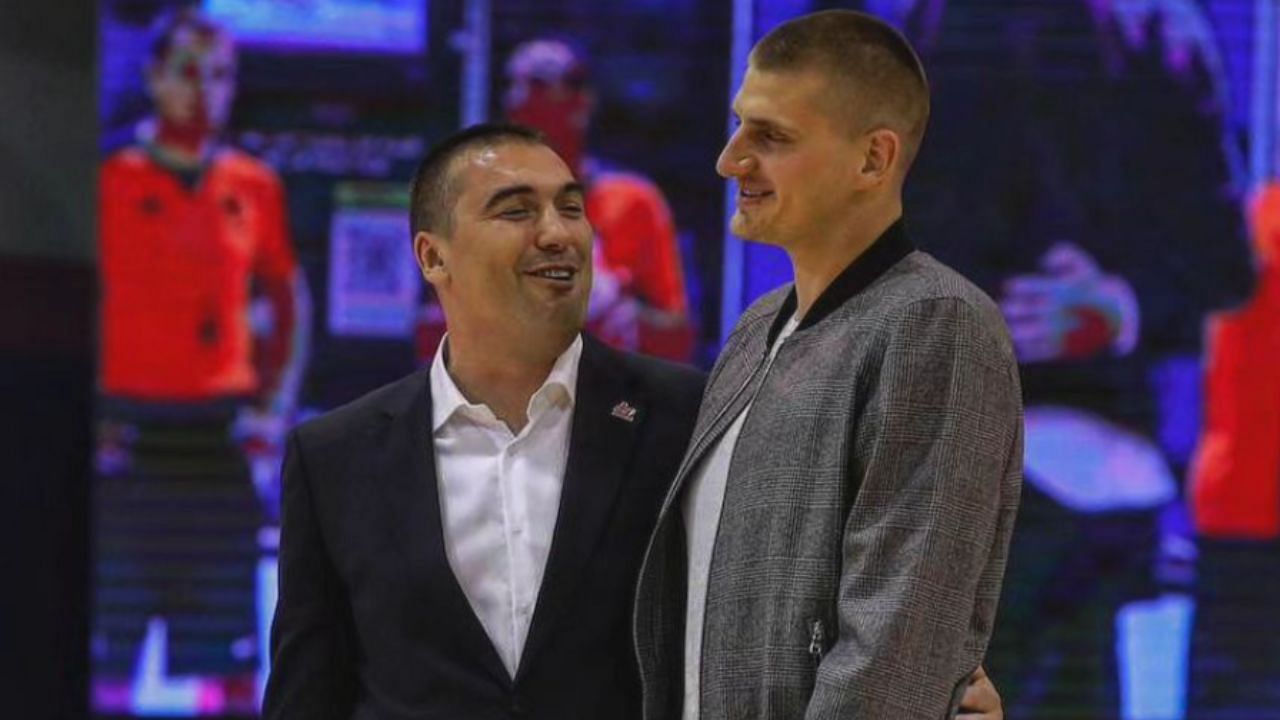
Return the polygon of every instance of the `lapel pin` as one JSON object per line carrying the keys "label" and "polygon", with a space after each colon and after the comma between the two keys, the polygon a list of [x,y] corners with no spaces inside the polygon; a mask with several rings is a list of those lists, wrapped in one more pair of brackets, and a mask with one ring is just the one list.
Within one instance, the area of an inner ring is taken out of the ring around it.
{"label": "lapel pin", "polygon": [[625,401],[620,401],[611,409],[611,415],[616,418],[629,422],[634,422],[637,413],[637,409]]}

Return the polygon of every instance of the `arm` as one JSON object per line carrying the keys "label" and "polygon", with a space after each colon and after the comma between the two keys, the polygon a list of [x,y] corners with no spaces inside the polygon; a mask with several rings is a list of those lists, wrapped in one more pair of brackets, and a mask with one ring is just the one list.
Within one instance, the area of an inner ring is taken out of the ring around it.
{"label": "arm", "polygon": [[295,409],[298,391],[308,352],[311,308],[310,295],[305,275],[296,260],[290,242],[284,188],[277,178],[271,177],[263,189],[262,220],[255,259],[255,276],[261,297],[268,307],[270,320],[257,342],[255,353],[260,380],[258,410],[275,416],[287,416]]}
{"label": "arm", "polygon": [[913,303],[893,327],[878,376],[871,379],[851,437],[851,480],[859,486],[844,530],[837,612],[838,636],[819,666],[806,718],[933,720],[952,716],[990,637],[1020,485],[1021,409],[1016,367],[994,312],[984,314],[961,300],[941,299]]}
{"label": "arm", "polygon": [[266,337],[261,338],[258,350],[261,382],[259,407],[268,413],[287,416],[296,406],[298,387],[306,357],[310,319],[310,297],[305,277],[299,268],[285,276],[263,278],[261,285],[262,295],[271,309],[272,322]]}
{"label": "arm", "polygon": [[356,680],[350,643],[350,612],[337,572],[328,553],[317,518],[296,430],[288,440],[283,476],[282,522],[279,561],[279,596],[271,631],[272,669],[264,697],[263,716],[265,720],[315,720],[349,718],[354,700]]}
{"label": "arm", "polygon": [[660,190],[646,180],[629,177],[623,180],[613,179],[591,196],[592,219],[601,237],[606,261],[609,267],[617,271],[626,292],[639,300],[639,350],[643,353],[687,363],[692,353],[694,335],[688,312],[680,247],[671,211]]}
{"label": "arm", "polygon": [[1100,355],[1127,355],[1135,349],[1140,331],[1140,315],[1134,290],[1124,277],[1104,272],[1088,252],[1073,243],[1061,242],[1051,247],[1040,259],[1040,273],[1009,277],[1003,285],[1001,305],[1019,360],[1024,363],[1048,361],[1087,360]]}

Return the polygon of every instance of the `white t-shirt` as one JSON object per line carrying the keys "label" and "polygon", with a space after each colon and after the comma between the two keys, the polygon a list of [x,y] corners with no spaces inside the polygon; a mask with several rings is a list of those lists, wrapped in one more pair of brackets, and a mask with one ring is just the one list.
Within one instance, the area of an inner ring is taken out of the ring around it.
{"label": "white t-shirt", "polygon": [[[688,554],[688,572],[684,656],[685,671],[683,713],[683,720],[697,720],[699,716],[701,653],[708,576],[727,483],[730,464],[739,434],[754,401],[754,397],[747,404],[701,462],[699,467],[689,481],[682,508],[686,531]],[[800,320],[794,315],[786,324],[774,342],[764,372],[766,376],[782,344],[795,330]]]}

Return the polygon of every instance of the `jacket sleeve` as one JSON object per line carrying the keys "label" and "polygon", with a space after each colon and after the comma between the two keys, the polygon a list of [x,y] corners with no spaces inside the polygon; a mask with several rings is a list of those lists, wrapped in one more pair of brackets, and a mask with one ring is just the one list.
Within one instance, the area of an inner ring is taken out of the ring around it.
{"label": "jacket sleeve", "polygon": [[289,436],[283,472],[282,522],[279,556],[279,595],[270,636],[272,666],[264,698],[263,720],[306,720],[348,718],[352,711],[356,681],[352,659],[350,609],[322,535],[298,434],[296,430]]}
{"label": "jacket sleeve", "polygon": [[865,379],[864,401],[855,410],[850,443],[850,472],[855,494],[843,530],[835,641],[820,660],[806,719],[941,720],[954,716],[969,673],[979,664],[991,634],[1021,482],[1022,416],[1016,365],[999,314],[958,299],[943,298],[914,302],[890,331],[878,375]]}

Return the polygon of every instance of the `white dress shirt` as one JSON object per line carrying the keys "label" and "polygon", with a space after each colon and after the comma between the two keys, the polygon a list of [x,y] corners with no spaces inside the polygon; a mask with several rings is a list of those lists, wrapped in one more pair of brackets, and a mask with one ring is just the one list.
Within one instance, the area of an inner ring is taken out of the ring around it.
{"label": "white dress shirt", "polygon": [[441,341],[430,371],[432,402],[432,430],[446,555],[460,586],[511,676],[515,675],[529,629],[551,545],[569,449],[573,404],[582,343],[580,335],[555,363],[545,382],[529,399],[526,424],[517,436],[486,405],[469,403],[449,375],[444,360],[447,338]]}
{"label": "white dress shirt", "polygon": [[[741,430],[754,401],[753,397],[700,463],[699,467],[689,481],[682,508],[686,532],[688,556],[687,597],[684,652],[684,687],[683,720],[698,720],[700,711],[700,673],[702,654],[703,624],[709,572],[726,489],[731,459]],[[794,315],[786,324],[775,340],[764,371],[766,375],[782,344],[796,329],[800,320]]]}

